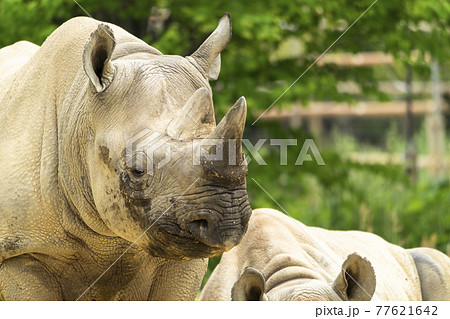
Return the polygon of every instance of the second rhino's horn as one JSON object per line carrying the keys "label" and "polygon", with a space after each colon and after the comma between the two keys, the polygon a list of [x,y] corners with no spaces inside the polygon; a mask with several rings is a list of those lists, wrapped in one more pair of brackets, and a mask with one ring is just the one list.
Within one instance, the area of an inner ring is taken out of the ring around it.
{"label": "second rhino's horn", "polygon": [[188,100],[181,110],[179,110],[177,116],[168,124],[167,133],[171,137],[183,140],[189,139],[210,132],[215,123],[214,111],[211,93],[207,88],[199,88]]}

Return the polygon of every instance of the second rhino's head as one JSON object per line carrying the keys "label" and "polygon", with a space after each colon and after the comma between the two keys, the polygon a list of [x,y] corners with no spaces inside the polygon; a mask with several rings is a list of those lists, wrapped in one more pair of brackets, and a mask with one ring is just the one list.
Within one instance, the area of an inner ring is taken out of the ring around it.
{"label": "second rhino's head", "polygon": [[258,269],[251,267],[246,267],[239,279],[234,283],[231,293],[231,299],[234,301],[266,301],[270,300],[275,301],[367,301],[371,300],[376,288],[376,277],[370,261],[356,253],[349,255],[342,265],[340,271],[333,282],[329,282],[317,277],[314,271],[298,266],[280,267],[267,278]]}
{"label": "second rhino's head", "polygon": [[[164,55],[149,46],[147,53],[129,43],[123,43],[115,39],[116,27],[100,24],[86,44],[83,55],[84,96],[77,99],[81,104],[72,125],[82,127],[78,132],[64,135],[67,140],[63,155],[69,164],[62,177],[69,189],[74,178],[81,186],[80,194],[70,193],[69,196],[86,224],[97,232],[109,236],[119,236],[142,247],[156,257],[183,259],[211,257],[228,250],[239,243],[246,230],[251,211],[247,198],[246,185],[247,168],[241,146],[246,114],[246,101],[241,97],[218,125],[215,120],[211,89],[207,80],[216,79],[220,70],[220,52],[225,48],[231,37],[231,20],[226,14],[216,29],[192,55],[187,57]],[[73,143],[74,136],[83,142]],[[73,169],[79,161],[81,168]]]}

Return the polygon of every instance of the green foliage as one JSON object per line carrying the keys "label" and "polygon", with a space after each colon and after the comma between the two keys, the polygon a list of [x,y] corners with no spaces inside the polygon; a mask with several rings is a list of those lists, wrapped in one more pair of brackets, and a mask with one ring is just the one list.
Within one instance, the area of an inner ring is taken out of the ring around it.
{"label": "green foliage", "polygon": [[[300,166],[296,166],[295,162],[306,136],[300,131],[287,130],[277,123],[271,123],[266,134],[273,138],[298,138],[298,145],[288,147],[288,165],[280,167],[279,148],[269,145],[260,153],[268,166],[259,166],[254,159],[249,164],[248,190],[252,207],[270,207],[287,213],[308,225],[341,230],[358,229],[375,233],[389,241],[407,247],[415,247],[424,244],[434,246],[444,251],[448,250],[450,229],[450,186],[448,178],[438,181],[433,181],[423,174],[417,186],[411,185],[404,173],[404,166],[363,164],[344,159],[340,136],[335,136],[335,146],[324,149],[322,144],[317,144],[326,165],[322,167],[314,161],[306,161]],[[386,138],[398,140],[399,136],[390,131]],[[267,196],[266,191],[274,198]]]}
{"label": "green foliage", "polygon": [[0,0],[0,34],[2,35],[0,39],[0,47],[8,45],[20,40],[26,40],[36,43],[40,45],[51,32],[63,22],[71,17],[70,8],[73,4],[73,1],[63,0],[41,0],[37,1],[23,0]]}
{"label": "green foliage", "polygon": [[[88,14],[95,18],[115,23],[148,42],[165,53],[187,55],[193,52],[215,27],[217,20],[227,11],[233,17],[233,38],[222,57],[223,68],[220,79],[215,83],[215,101],[219,115],[223,115],[239,96],[246,95],[250,109],[250,121],[266,108],[279,96],[372,4],[373,0],[355,1],[298,0],[268,1],[192,0],[188,2],[179,0],[128,1],[114,0],[79,0],[79,5],[71,0],[0,0],[0,47],[24,39],[40,44],[54,28],[70,17]],[[412,65],[419,74],[427,71],[426,55],[431,55],[445,61],[450,56],[449,48],[440,44],[450,42],[448,23],[450,16],[450,7],[446,1],[432,1],[410,0],[386,1],[379,0],[331,48],[330,52],[384,51],[392,53],[403,63]],[[321,67],[315,66],[309,71],[279,100],[278,105],[282,107],[296,101],[306,103],[310,100],[352,100],[351,96],[337,92],[337,81],[353,80],[360,85],[366,97],[385,98],[377,89],[377,73],[375,69],[359,68],[338,68],[332,64]],[[154,15],[158,8],[169,9],[169,15],[159,28],[152,31],[147,22],[150,15]],[[288,39],[295,39],[296,47],[286,45]]]}

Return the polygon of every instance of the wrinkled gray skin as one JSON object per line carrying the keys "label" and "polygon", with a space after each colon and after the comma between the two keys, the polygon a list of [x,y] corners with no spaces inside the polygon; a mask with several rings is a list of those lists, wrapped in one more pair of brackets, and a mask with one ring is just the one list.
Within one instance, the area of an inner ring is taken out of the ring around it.
{"label": "wrinkled gray skin", "polygon": [[[241,140],[245,121],[246,107],[245,99],[241,97],[216,128],[209,80],[217,79],[220,69],[220,53],[231,39],[231,23],[229,15],[225,15],[209,38],[190,57],[164,55],[117,26],[82,17],[71,19],[52,33],[41,47],[22,41],[0,50],[0,198],[0,300],[75,300],[81,296],[81,300],[191,300],[195,298],[207,265],[206,258],[230,249],[240,241],[246,229],[251,212],[247,198],[245,179],[246,168],[241,149]],[[126,152],[126,139],[146,129],[161,134],[169,140],[156,150],[151,175],[146,164],[127,160],[145,152],[137,146],[132,153]],[[198,165],[193,164],[193,144],[198,145],[207,137],[223,140],[225,146],[236,140],[236,149],[224,161],[206,161],[206,154],[215,152],[213,148],[207,148]],[[158,167],[170,147],[171,160],[165,166]]]}
{"label": "wrinkled gray skin", "polygon": [[437,250],[426,248],[405,249],[391,244],[373,234],[356,231],[331,231],[319,228],[308,227],[275,210],[269,209],[255,209],[252,215],[247,232],[239,245],[223,255],[221,260],[200,295],[200,300],[299,300],[323,301],[390,300],[450,300],[450,258]]}

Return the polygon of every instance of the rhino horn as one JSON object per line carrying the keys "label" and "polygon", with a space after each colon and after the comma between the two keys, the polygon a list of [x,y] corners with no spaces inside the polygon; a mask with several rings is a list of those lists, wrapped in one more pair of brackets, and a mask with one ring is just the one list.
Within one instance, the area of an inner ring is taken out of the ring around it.
{"label": "rhino horn", "polygon": [[223,151],[224,159],[228,165],[239,165],[243,162],[242,143],[242,139],[244,128],[245,128],[246,112],[247,107],[245,98],[241,96],[220,122],[211,134],[206,138],[212,140],[217,140],[221,139],[223,142]]}
{"label": "rhino horn", "polygon": [[217,27],[214,31],[189,58],[192,58],[203,73],[211,80],[215,80],[219,77],[221,63],[220,54],[226,47],[231,38],[232,33],[231,18],[227,12],[220,20]]}
{"label": "rhino horn", "polygon": [[215,119],[212,98],[210,91],[206,88],[200,88],[192,95],[177,115],[169,124],[167,130],[167,134],[172,137],[183,140],[188,139],[211,132],[212,129],[215,123]]}

